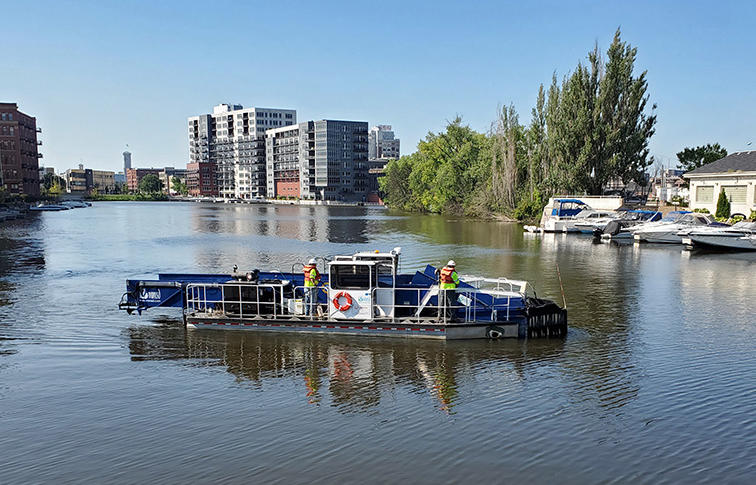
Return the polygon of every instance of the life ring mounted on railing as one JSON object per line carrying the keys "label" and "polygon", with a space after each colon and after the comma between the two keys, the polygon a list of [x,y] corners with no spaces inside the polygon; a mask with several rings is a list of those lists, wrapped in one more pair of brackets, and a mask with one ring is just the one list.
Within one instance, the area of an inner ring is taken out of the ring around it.
{"label": "life ring mounted on railing", "polygon": [[[353,301],[351,295],[343,291],[337,293],[332,301],[333,304],[336,309],[342,312],[349,310],[352,306]],[[342,305],[341,302],[342,297],[346,302],[346,303]]]}

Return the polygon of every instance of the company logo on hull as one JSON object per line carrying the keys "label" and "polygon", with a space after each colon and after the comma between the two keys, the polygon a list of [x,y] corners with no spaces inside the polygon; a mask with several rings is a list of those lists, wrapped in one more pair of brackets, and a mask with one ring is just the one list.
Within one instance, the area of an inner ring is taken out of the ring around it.
{"label": "company logo on hull", "polygon": [[145,288],[143,288],[140,293],[140,299],[146,301],[161,301],[161,294],[159,289],[153,289],[149,290]]}

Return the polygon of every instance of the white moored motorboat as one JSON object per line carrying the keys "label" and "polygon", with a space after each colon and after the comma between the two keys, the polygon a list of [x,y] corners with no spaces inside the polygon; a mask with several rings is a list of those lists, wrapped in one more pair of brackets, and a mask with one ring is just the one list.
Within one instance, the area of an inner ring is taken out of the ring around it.
{"label": "white moored motorboat", "polygon": [[744,250],[756,250],[756,239],[753,238],[756,233],[756,222],[751,222],[741,221],[729,227],[709,227],[690,229],[685,231],[681,231],[682,242],[690,247],[707,247]]}
{"label": "white moored motorboat", "polygon": [[665,222],[651,223],[633,232],[635,241],[638,242],[681,244],[683,235],[678,234],[682,231],[696,227],[729,227],[727,224],[718,223],[710,214],[696,213],[683,213],[670,222]]}

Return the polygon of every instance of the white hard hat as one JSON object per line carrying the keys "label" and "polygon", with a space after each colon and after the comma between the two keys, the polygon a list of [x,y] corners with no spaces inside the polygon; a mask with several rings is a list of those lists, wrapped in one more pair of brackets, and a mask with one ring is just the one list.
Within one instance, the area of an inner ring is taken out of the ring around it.
{"label": "white hard hat", "polygon": [[456,264],[454,260],[449,260],[447,264],[447,266],[454,267],[456,266]]}
{"label": "white hard hat", "polygon": [[316,260],[317,259],[313,258],[309,260],[308,264],[317,264]]}

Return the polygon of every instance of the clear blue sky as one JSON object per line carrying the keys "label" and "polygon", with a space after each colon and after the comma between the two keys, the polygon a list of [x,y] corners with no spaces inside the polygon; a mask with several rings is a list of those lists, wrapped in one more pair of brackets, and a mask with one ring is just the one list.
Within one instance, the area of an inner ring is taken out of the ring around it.
{"label": "clear blue sky", "polygon": [[756,148],[756,7],[754,2],[633,1],[557,2],[415,2],[411,1],[345,2],[189,2],[80,2],[35,0],[28,2],[4,1],[0,52],[0,100],[18,102],[22,110],[37,117],[42,132],[44,163],[62,171],[82,161],[91,168],[119,169],[124,146],[129,143],[136,166],[183,166],[188,158],[186,117],[206,112],[219,102],[298,109],[298,120],[333,118],[392,124],[402,141],[402,153],[409,154],[428,131],[437,131],[458,114],[476,130],[487,130],[500,104],[515,103],[522,123],[529,120],[539,83],[548,84],[554,71],[561,77],[575,66],[597,42],[604,51],[619,26],[625,39],[638,48],[637,69],[647,69],[652,102],[658,103],[658,130],[651,143],[652,155],[670,164],[681,147],[719,141],[730,151]]}

